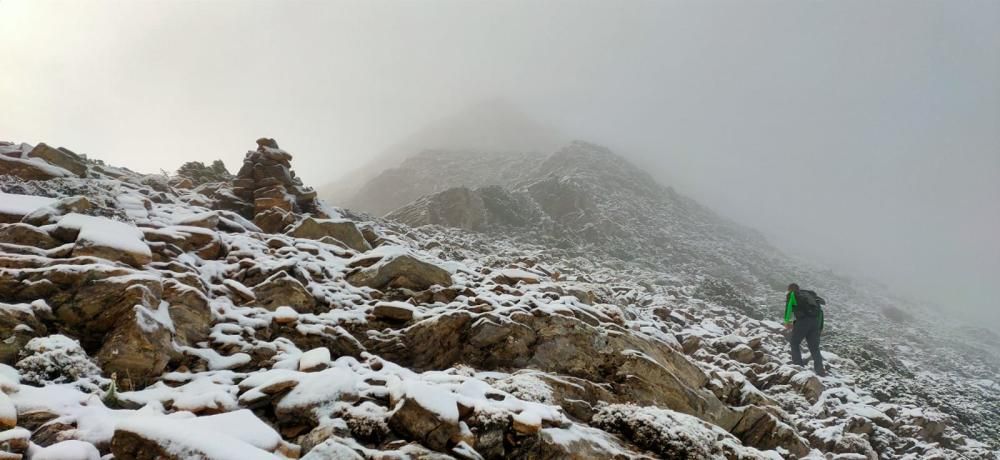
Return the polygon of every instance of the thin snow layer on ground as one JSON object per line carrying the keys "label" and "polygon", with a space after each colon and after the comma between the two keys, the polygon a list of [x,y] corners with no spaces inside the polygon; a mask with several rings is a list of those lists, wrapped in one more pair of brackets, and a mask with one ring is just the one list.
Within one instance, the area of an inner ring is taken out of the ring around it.
{"label": "thin snow layer on ground", "polygon": [[5,214],[22,215],[26,215],[36,210],[50,205],[56,202],[56,199],[47,197],[15,194],[11,194],[0,192],[0,213]]}
{"label": "thin snow layer on ground", "polygon": [[91,216],[75,213],[71,213],[64,216],[58,221],[57,226],[72,229],[79,231],[78,241],[86,241],[95,245],[117,249],[126,252],[151,256],[151,251],[148,245],[144,242],[142,231],[132,224],[112,220],[107,218]]}

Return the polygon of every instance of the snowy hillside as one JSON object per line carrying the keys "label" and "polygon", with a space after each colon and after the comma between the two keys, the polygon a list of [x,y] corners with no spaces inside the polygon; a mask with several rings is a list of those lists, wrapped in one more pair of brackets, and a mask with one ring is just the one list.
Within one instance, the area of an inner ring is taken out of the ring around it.
{"label": "snowy hillside", "polygon": [[[576,143],[552,157],[516,169],[525,173],[486,192],[466,190],[442,209],[428,196],[400,212],[419,226],[372,218],[323,204],[291,171],[292,157],[271,139],[260,139],[233,180],[197,184],[189,178],[137,174],[43,145],[0,144],[0,429],[3,458],[136,459],[635,458],[997,458],[997,338],[984,331],[953,330],[867,286],[833,278],[773,251],[762,239],[641,176],[620,159],[597,147]],[[793,277],[830,297],[829,378],[789,364],[777,317],[775,286]],[[875,333],[886,320],[898,322],[893,336]],[[468,222],[480,222],[475,231],[456,227]],[[903,309],[890,319],[883,307]]]}

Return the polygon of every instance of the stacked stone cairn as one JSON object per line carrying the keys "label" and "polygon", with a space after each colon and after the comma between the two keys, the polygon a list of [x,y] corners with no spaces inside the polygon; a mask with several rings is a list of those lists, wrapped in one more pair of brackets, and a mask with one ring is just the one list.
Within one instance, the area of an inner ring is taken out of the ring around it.
{"label": "stacked stone cairn", "polygon": [[316,191],[304,185],[290,168],[291,154],[279,148],[275,139],[261,138],[256,141],[258,146],[257,150],[247,152],[243,165],[233,183],[233,194],[252,205],[245,208],[252,211],[250,216],[256,225],[266,232],[273,233],[280,232],[287,226],[295,222],[297,215],[308,214],[321,218],[328,217],[320,210]]}

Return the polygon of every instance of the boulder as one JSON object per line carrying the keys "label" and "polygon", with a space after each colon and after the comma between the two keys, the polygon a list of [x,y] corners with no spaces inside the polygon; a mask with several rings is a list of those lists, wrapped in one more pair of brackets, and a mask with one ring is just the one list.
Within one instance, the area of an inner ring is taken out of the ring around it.
{"label": "boulder", "polygon": [[520,283],[529,284],[537,284],[540,280],[540,275],[521,269],[510,268],[501,270],[497,274],[492,277],[493,281],[499,284],[504,284],[514,286]]}
{"label": "boulder", "polygon": [[824,385],[816,375],[808,371],[804,371],[794,375],[790,381],[790,383],[812,403],[816,402],[825,389]]}
{"label": "boulder", "polygon": [[322,348],[315,348],[304,353],[301,355],[299,362],[298,370],[302,372],[314,372],[329,368],[331,361],[331,355],[329,349],[320,347]]}
{"label": "boulder", "polygon": [[[0,459],[6,458],[13,459],[20,459],[25,455],[30,445],[30,439],[32,432],[27,429],[21,428],[16,428],[11,430],[0,433],[0,438],[4,438],[0,443]],[[10,457],[3,457],[4,453],[10,454]]]}
{"label": "boulder", "polygon": [[459,434],[460,430],[457,418],[457,406],[456,415],[453,419],[438,413],[428,407],[416,398],[410,397],[404,397],[397,405],[388,422],[390,428],[408,439],[416,440],[426,446],[439,451],[445,451],[448,443],[451,438]]}
{"label": "boulder", "polygon": [[301,221],[292,229],[287,234],[297,238],[304,238],[308,239],[319,240],[325,237],[331,237],[341,242],[347,247],[362,252],[372,249],[370,245],[354,222],[347,220],[315,219],[311,217],[307,217]]}
{"label": "boulder", "polygon": [[430,263],[425,262],[410,255],[403,254],[385,257],[371,266],[358,269],[350,273],[347,278],[348,282],[356,286],[365,286],[377,289],[382,289],[388,287],[400,287],[415,290],[425,290],[434,285],[449,286],[453,283],[449,271]]}
{"label": "boulder", "polygon": [[744,447],[737,438],[716,426],[702,421],[689,415],[655,407],[648,407],[629,405],[612,404],[602,407],[595,416],[590,425],[606,431],[619,434],[640,447],[650,450],[661,458],[696,459],[720,459],[725,458],[747,460],[772,458],[752,448]]}
{"label": "boulder", "polygon": [[373,308],[372,315],[381,320],[396,321],[404,322],[412,320],[414,316],[414,306],[401,302],[380,302]]}
{"label": "boulder", "polygon": [[40,143],[31,150],[28,154],[28,158],[38,158],[69,171],[79,177],[85,177],[87,173],[87,167],[82,158],[70,151],[62,148],[53,148],[44,143]]}
{"label": "boulder", "polygon": [[4,393],[0,392],[0,430],[7,430],[13,428],[17,425],[17,410],[10,398]]}
{"label": "boulder", "polygon": [[25,346],[32,338],[47,335],[47,328],[35,315],[30,305],[23,304],[15,305],[0,303],[0,363],[11,365],[15,363]]}
{"label": "boulder", "polygon": [[133,250],[107,245],[85,239],[79,241],[72,253],[74,257],[87,256],[100,258],[108,260],[121,262],[136,267],[140,267],[149,264],[152,260],[152,253],[147,246],[145,251],[139,249]]}
{"label": "boulder", "polygon": [[728,354],[733,359],[742,363],[747,363],[751,362],[754,358],[754,350],[746,344],[739,344],[730,350]]}
{"label": "boulder", "polygon": [[[282,440],[278,433],[248,410],[238,410],[221,414],[199,417],[177,419],[150,415],[124,418],[116,424],[110,447],[115,458],[142,460],[168,460],[177,459],[206,460],[222,458],[249,459],[297,458],[297,449]],[[279,453],[278,457],[270,453]]]}
{"label": "boulder", "polygon": [[175,331],[175,339],[179,344],[191,346],[208,338],[212,322],[212,316],[207,297],[202,292],[175,279],[163,280],[163,300],[169,304],[169,315],[174,325]]}
{"label": "boulder", "polygon": [[288,306],[300,313],[310,313],[314,311],[316,305],[316,301],[312,294],[297,280],[284,272],[279,272],[254,287],[253,292],[258,305],[274,312],[279,306]]}
{"label": "boulder", "polygon": [[805,457],[810,452],[810,447],[806,440],[799,436],[793,428],[779,420],[774,416],[758,406],[748,406],[743,412],[743,417],[737,425],[730,432],[736,436],[746,445],[765,450],[770,450],[780,447],[785,449],[796,457]]}
{"label": "boulder", "polygon": [[8,175],[20,178],[24,180],[47,180],[59,177],[63,177],[72,176],[73,174],[61,168],[50,165],[38,159],[29,160],[4,156],[0,154],[0,175]]}
{"label": "boulder", "polygon": [[279,207],[271,207],[255,213],[253,219],[253,223],[265,233],[278,233],[282,231],[293,222],[295,217],[293,213],[288,212]]}
{"label": "boulder", "polygon": [[144,240],[143,233],[138,228],[131,224],[112,220],[107,218],[90,216],[76,213],[71,213],[60,218],[54,232],[68,235],[77,232],[76,245],[73,250],[73,256],[91,256],[124,263],[136,267],[142,267],[152,261],[152,252]]}
{"label": "boulder", "polygon": [[534,435],[540,432],[542,427],[542,421],[538,416],[528,412],[523,412],[512,417],[512,427],[514,431],[520,435],[525,435],[527,436]]}
{"label": "boulder", "polygon": [[[73,196],[54,200],[50,205],[35,210],[23,218],[22,222],[32,225],[39,226],[58,222],[60,217],[70,213],[86,214],[93,210],[94,206],[90,200],[83,196]],[[71,232],[66,228],[56,228],[53,236],[65,242],[73,242],[76,238],[79,228],[73,228]]]}
{"label": "boulder", "polygon": [[20,222],[26,216],[40,209],[45,209],[57,201],[56,199],[42,196],[11,194],[0,192],[0,223],[13,223]]}
{"label": "boulder", "polygon": [[34,226],[20,223],[12,224],[0,224],[0,243],[11,244],[34,247],[42,249],[50,249],[59,245],[58,241],[46,232]]}
{"label": "boulder", "polygon": [[222,252],[222,244],[217,232],[198,226],[174,226],[157,229],[146,228],[142,229],[145,241],[162,242],[173,244],[185,252],[193,252],[203,259],[210,260],[218,258]]}
{"label": "boulder", "polygon": [[274,321],[278,324],[290,324],[295,323],[298,319],[299,315],[297,311],[290,307],[286,306],[280,306],[275,310]]}
{"label": "boulder", "polygon": [[106,374],[118,373],[120,386],[125,389],[142,388],[161,375],[168,364],[172,348],[170,331],[144,310],[137,309],[131,321],[125,321],[104,338],[104,344],[96,355],[98,363]]}

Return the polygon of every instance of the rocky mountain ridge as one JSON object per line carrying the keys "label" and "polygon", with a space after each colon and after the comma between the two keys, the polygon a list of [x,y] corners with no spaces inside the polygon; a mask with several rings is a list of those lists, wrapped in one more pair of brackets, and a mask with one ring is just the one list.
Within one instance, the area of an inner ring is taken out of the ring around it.
{"label": "rocky mountain ridge", "polygon": [[[576,142],[523,168],[530,172],[503,187],[457,188],[426,196],[391,213],[386,217],[412,226],[433,225],[466,229],[489,237],[547,246],[551,259],[566,260],[603,254],[611,264],[661,272],[684,278],[686,284],[699,286],[699,296],[719,302],[757,319],[779,318],[784,286],[792,279],[812,285],[834,301],[828,312],[831,319],[825,341],[834,352],[853,359],[868,371],[859,376],[883,400],[919,401],[954,416],[962,430],[983,439],[1000,439],[1000,426],[995,415],[1000,409],[1000,397],[993,386],[1000,371],[996,333],[949,320],[928,306],[890,295],[880,285],[846,278],[777,251],[757,233],[721,218],[694,202],[661,185],[608,149],[583,142]],[[669,277],[649,276],[645,286],[652,289],[673,284]],[[451,171],[441,170],[436,172],[447,177]],[[890,338],[885,331],[897,331]]]}
{"label": "rocky mountain ridge", "polygon": [[[852,359],[829,356],[833,377],[821,379],[787,362],[778,323],[749,317],[758,304],[729,282],[704,275],[693,260],[681,259],[670,272],[641,258],[621,259],[613,251],[583,252],[594,246],[552,246],[524,239],[430,225],[415,228],[326,206],[293,178],[290,155],[263,138],[236,180],[195,186],[181,177],[148,176],[100,164],[62,150],[33,154],[40,146],[0,144],[0,361],[0,446],[12,458],[299,458],[823,458],[996,458],[995,449],[956,432],[952,418],[917,402],[881,402],[857,380],[861,366]],[[716,243],[683,233],[693,257]],[[696,221],[672,223],[679,232],[697,228]]]}

